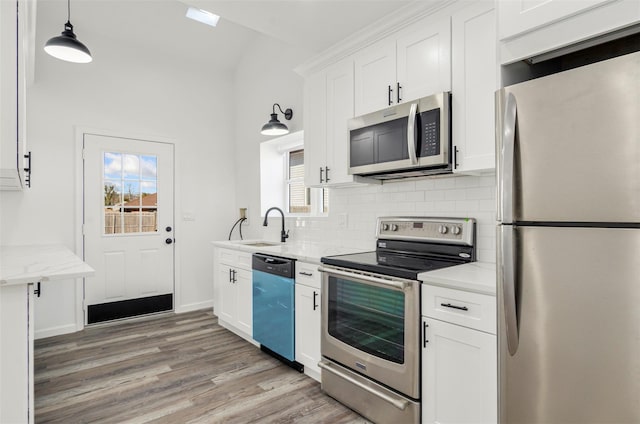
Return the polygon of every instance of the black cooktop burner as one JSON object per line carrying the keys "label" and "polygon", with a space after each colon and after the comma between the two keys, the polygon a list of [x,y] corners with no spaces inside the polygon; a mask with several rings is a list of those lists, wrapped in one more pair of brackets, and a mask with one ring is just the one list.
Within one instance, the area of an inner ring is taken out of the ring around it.
{"label": "black cooktop burner", "polygon": [[420,273],[434,270],[463,263],[467,260],[457,260],[412,255],[407,253],[371,251],[362,253],[341,255],[326,257],[321,258],[321,262],[327,265],[391,276],[401,278],[413,280],[417,280]]}

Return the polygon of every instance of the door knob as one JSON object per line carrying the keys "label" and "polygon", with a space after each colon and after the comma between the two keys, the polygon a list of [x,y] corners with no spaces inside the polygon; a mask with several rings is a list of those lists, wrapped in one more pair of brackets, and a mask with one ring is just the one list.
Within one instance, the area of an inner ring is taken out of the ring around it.
{"label": "door knob", "polygon": [[166,244],[171,244],[173,243],[173,239],[171,238],[167,238],[165,241]]}
{"label": "door knob", "polygon": [[168,226],[165,228],[166,232],[170,232],[172,231],[172,227]]}

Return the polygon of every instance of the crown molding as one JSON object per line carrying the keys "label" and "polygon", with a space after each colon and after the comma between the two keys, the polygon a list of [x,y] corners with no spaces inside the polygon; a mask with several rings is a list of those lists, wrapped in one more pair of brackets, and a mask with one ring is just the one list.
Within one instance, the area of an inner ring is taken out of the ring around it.
{"label": "crown molding", "polygon": [[337,43],[295,68],[294,71],[300,75],[306,77],[332,64],[353,54],[361,49],[389,36],[429,15],[434,13],[456,2],[456,0],[417,0],[372,23],[343,40]]}

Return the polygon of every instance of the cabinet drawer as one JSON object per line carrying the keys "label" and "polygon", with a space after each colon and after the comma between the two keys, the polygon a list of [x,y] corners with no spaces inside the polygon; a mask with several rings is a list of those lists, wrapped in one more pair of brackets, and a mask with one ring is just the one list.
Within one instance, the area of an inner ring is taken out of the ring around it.
{"label": "cabinet drawer", "polygon": [[244,268],[250,270],[251,268],[251,254],[246,252],[229,249],[219,248],[218,251],[218,258],[219,262],[225,264]]}
{"label": "cabinet drawer", "polygon": [[422,315],[440,320],[493,334],[496,334],[496,299],[492,296],[424,284],[422,285]]}
{"label": "cabinet drawer", "polygon": [[321,274],[318,270],[319,265],[303,262],[297,261],[295,268],[295,282],[298,284],[303,284],[320,290],[321,286]]}

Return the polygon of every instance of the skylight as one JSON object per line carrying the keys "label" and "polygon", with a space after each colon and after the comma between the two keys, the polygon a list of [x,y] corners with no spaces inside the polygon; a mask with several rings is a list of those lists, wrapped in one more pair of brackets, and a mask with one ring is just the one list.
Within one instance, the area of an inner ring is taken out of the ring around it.
{"label": "skylight", "polygon": [[220,16],[204,10],[195,8],[193,7],[189,7],[186,14],[186,17],[208,25],[215,27],[219,20]]}

